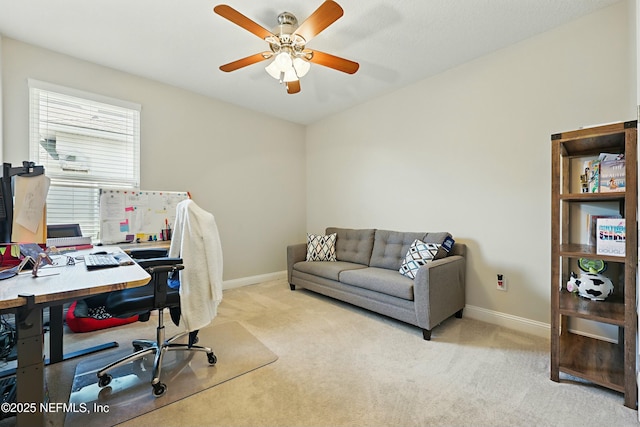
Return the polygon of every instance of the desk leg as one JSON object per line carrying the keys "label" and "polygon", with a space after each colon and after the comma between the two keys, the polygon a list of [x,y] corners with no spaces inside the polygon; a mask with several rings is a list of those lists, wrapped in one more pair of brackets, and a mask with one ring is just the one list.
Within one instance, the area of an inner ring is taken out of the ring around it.
{"label": "desk leg", "polygon": [[61,305],[49,306],[49,330],[50,334],[49,339],[49,349],[50,353],[49,362],[51,364],[60,362],[64,360],[63,347],[63,306]]}
{"label": "desk leg", "polygon": [[64,354],[63,349],[64,338],[63,307],[62,305],[49,306],[49,333],[49,349],[50,357],[44,361],[46,365],[57,363],[104,350],[119,347],[118,343],[114,341],[103,344]]}
{"label": "desk leg", "polygon": [[16,323],[18,339],[18,354],[16,375],[17,393],[16,402],[38,405],[35,412],[17,412],[17,426],[44,426],[44,413],[40,411],[40,405],[44,400],[45,396],[44,381],[43,340],[43,332],[42,309],[22,307],[18,309]]}

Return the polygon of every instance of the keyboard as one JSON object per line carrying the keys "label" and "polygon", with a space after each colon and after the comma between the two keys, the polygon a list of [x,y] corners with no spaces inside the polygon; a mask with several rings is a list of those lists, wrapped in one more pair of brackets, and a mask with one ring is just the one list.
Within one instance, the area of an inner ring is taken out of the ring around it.
{"label": "keyboard", "polygon": [[107,254],[90,254],[84,256],[85,264],[87,269],[91,270],[103,268],[118,267],[120,263],[113,255]]}

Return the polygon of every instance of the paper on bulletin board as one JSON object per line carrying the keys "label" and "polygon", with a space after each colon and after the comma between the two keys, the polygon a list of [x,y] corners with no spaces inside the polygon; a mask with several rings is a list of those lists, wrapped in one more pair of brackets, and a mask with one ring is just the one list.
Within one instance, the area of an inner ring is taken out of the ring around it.
{"label": "paper on bulletin board", "polygon": [[50,184],[50,179],[43,174],[33,177],[15,176],[14,199],[14,211],[11,240],[14,242],[29,243],[45,243],[46,239],[46,199]]}
{"label": "paper on bulletin board", "polygon": [[106,244],[130,241],[139,236],[144,236],[143,239],[158,239],[161,232],[168,222],[172,227],[175,220],[177,203],[190,197],[188,192],[146,191],[126,189],[101,189],[100,194],[100,240]]}

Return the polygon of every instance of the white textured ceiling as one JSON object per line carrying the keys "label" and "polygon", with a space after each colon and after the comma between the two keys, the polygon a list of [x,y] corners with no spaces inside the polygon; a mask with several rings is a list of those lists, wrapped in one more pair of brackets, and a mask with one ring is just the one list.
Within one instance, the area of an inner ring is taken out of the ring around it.
{"label": "white textured ceiling", "polygon": [[[223,2],[206,0],[0,0],[0,34],[18,40],[199,93],[214,98],[298,123],[307,124],[545,31],[620,0],[337,0],[345,15],[308,43],[310,47],[358,62],[361,68],[355,75],[349,75],[315,64],[301,82],[302,92],[291,95],[264,71],[265,61],[231,73],[223,73],[218,66],[268,49],[267,43],[214,13],[212,7]],[[323,0],[225,0],[227,4],[266,28],[273,29],[278,14],[284,11],[292,12],[300,23],[321,4]]]}

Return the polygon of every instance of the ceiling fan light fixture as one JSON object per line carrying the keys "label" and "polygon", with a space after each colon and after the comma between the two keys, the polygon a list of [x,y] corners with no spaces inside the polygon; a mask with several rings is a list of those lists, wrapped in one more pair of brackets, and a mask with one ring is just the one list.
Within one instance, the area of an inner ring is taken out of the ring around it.
{"label": "ceiling fan light fixture", "polygon": [[[291,82],[297,80],[308,71],[308,66],[305,71],[304,64],[300,64],[296,65],[299,58],[292,59],[290,52],[280,52],[275,58],[265,69],[268,73],[270,75],[281,82]],[[298,66],[305,73],[301,75],[298,71]]]}
{"label": "ceiling fan light fixture", "polygon": [[288,69],[292,68],[292,60],[291,55],[287,52],[280,52],[276,57],[274,61],[280,69],[281,71],[285,71],[285,73]]}
{"label": "ceiling fan light fixture", "polygon": [[277,64],[275,60],[268,65],[265,69],[269,75],[278,80],[280,80],[281,76],[281,71]]}
{"label": "ceiling fan light fixture", "polygon": [[306,75],[310,68],[310,63],[299,57],[296,57],[293,61],[293,67],[298,77],[300,78]]}
{"label": "ceiling fan light fixture", "polygon": [[298,80],[298,76],[295,71],[295,70],[292,66],[291,68],[286,71],[285,71],[283,76],[282,81],[286,83]]}

